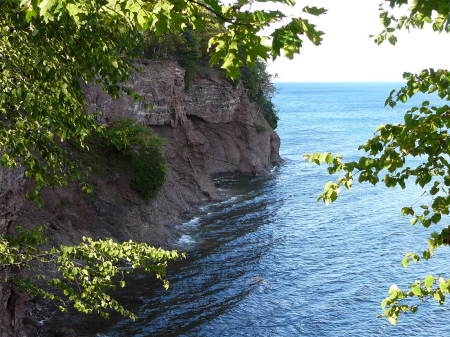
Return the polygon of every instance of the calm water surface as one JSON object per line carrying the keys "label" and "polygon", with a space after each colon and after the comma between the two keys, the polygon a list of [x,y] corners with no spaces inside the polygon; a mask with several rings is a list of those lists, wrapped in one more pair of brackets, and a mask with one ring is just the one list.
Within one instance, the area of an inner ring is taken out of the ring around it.
{"label": "calm water surface", "polygon": [[280,115],[278,132],[282,141],[281,154],[286,163],[274,171],[271,178],[231,178],[222,180],[223,188],[230,196],[229,200],[203,208],[198,217],[179,227],[184,234],[179,243],[180,249],[188,251],[188,259],[174,266],[170,272],[171,287],[169,291],[162,290],[146,278],[134,279],[124,299],[140,318],[135,322],[118,319],[110,322],[90,321],[83,323],[82,333],[93,336],[262,336],[450,336],[449,310],[432,303],[425,303],[416,315],[406,315],[395,328],[376,316],[381,313],[380,304],[392,282],[404,286],[430,273],[449,274],[448,249],[442,249],[434,259],[405,269],[399,264],[404,252],[426,249],[427,230],[410,226],[408,219],[400,216],[400,206],[413,203],[420,198],[420,193],[412,187],[405,193],[400,190],[366,186],[359,186],[343,195],[334,205],[326,206],[316,202],[316,198],[329,178],[324,167],[317,167],[304,161],[303,154],[318,151],[328,151],[342,154],[350,160],[358,155],[357,146],[371,136],[376,126],[400,119],[405,108],[393,110],[384,108],[384,101],[390,90],[399,83],[298,84],[277,84],[279,91],[274,100]]}

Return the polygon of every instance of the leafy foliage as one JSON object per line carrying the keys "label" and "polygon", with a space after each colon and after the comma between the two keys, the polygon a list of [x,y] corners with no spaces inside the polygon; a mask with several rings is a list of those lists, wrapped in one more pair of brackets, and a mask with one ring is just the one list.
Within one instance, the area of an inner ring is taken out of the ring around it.
{"label": "leafy foliage", "polygon": [[[5,276],[0,281],[13,284],[25,292],[58,302],[60,311],[65,311],[71,306],[82,313],[96,313],[105,318],[109,317],[110,312],[114,311],[132,319],[136,318],[134,314],[125,308],[109,294],[115,289],[126,287],[124,277],[131,272],[141,271],[153,273],[163,282],[163,286],[167,289],[169,284],[165,278],[167,262],[184,256],[175,251],[167,251],[159,248],[155,248],[143,243],[127,242],[117,243],[110,239],[96,241],[89,238],[84,237],[81,243],[75,246],[64,246],[48,249],[42,247],[46,241],[44,234],[45,227],[35,227],[28,231],[18,227],[14,236],[0,236],[0,269],[11,267],[22,270],[33,269],[30,277],[26,279],[19,278],[12,276]],[[35,272],[40,268],[46,271],[41,274]],[[47,273],[49,268],[53,270],[52,274]]]}
{"label": "leafy foliage", "polygon": [[202,55],[200,48],[200,41],[198,35],[191,29],[186,31],[182,34],[186,42],[181,50],[181,57],[179,62],[185,69],[185,89],[187,92],[191,88],[194,75],[196,70],[196,66],[200,59]]}
{"label": "leafy foliage", "polygon": [[267,128],[264,126],[257,123],[254,123],[253,125],[257,133],[263,133],[267,131]]}
{"label": "leafy foliage", "polygon": [[118,120],[111,123],[100,136],[103,136],[108,144],[114,147],[115,150],[124,154],[130,155],[138,149],[144,149],[148,147],[159,146],[163,145],[163,140],[155,135],[150,128],[141,125],[131,119],[126,119],[122,120]]}
{"label": "leafy foliage", "polygon": [[210,13],[203,11],[204,24],[200,27],[194,28],[188,25],[182,32],[170,32],[160,35],[156,35],[155,32],[148,31],[144,32],[144,57],[152,59],[172,59],[176,60],[184,66],[183,62],[186,56],[196,61],[209,61],[209,57],[212,50],[209,50],[208,45],[209,40],[214,36],[227,30],[223,26],[214,21]]}
{"label": "leafy foliage", "polygon": [[[367,182],[374,185],[382,181],[387,187],[400,186],[403,190],[410,179],[430,196],[431,201],[418,207],[407,205],[401,209],[403,215],[411,215],[411,225],[419,223],[427,228],[431,226],[436,227],[436,231],[431,234],[428,240],[428,248],[420,253],[407,253],[402,263],[406,268],[411,261],[416,262],[422,259],[429,260],[437,248],[450,244],[450,226],[445,224],[444,216],[450,213],[450,138],[448,131],[450,126],[450,107],[447,103],[450,99],[450,72],[445,69],[426,69],[418,74],[404,73],[406,85],[398,90],[392,90],[385,104],[392,107],[406,102],[417,93],[436,95],[442,100],[442,105],[432,105],[429,100],[423,101],[421,105],[410,108],[405,114],[403,123],[383,125],[377,128],[375,135],[359,148],[368,154],[356,161],[344,162],[341,156],[336,156],[330,153],[316,153],[304,156],[310,161],[317,164],[326,163],[330,174],[339,173],[343,175],[335,182],[328,182],[318,199],[328,204],[336,200],[342,188],[351,189],[356,178],[360,182]],[[384,31],[376,37],[375,42],[380,43],[387,40],[394,45],[396,41],[395,32],[401,29],[420,28],[431,25],[433,30],[439,32],[449,32],[450,3],[446,0],[424,1],[415,1],[407,14],[398,18],[390,12],[394,7],[408,4],[407,0],[389,0],[387,10],[382,7],[380,17],[385,27]],[[434,299],[440,304],[444,303],[446,294],[450,293],[450,280],[440,276],[429,275],[423,280],[416,280],[406,292],[395,285],[391,286],[387,297],[381,304],[384,314],[392,324],[396,323],[401,312],[416,312],[419,306],[404,304],[407,298],[416,298],[422,301],[428,298]],[[408,161],[408,158],[420,158],[420,161]]]}
{"label": "leafy foliage", "polygon": [[152,145],[140,150],[137,154],[133,154],[131,163],[133,171],[131,186],[139,195],[145,199],[153,198],[163,185],[167,168],[163,157],[157,146]]}
{"label": "leafy foliage", "polygon": [[272,101],[273,94],[275,93],[276,89],[272,82],[272,77],[266,70],[266,64],[260,60],[257,60],[253,66],[244,66],[241,70],[242,75],[241,80],[244,86],[247,90],[247,93],[251,100],[257,104],[266,120],[273,129],[277,129],[277,123],[279,119],[276,110]]}
{"label": "leafy foliage", "polygon": [[[450,24],[449,20],[450,4],[447,0],[415,1],[409,3],[408,0],[386,0],[380,6],[380,19],[385,29],[379,34],[375,36],[375,43],[380,44],[386,40],[395,45],[397,41],[396,32],[403,29],[409,30],[415,28],[420,30],[429,24],[434,32],[450,32]],[[407,4],[409,8],[407,14],[398,16],[394,10]]]}
{"label": "leafy foliage", "polygon": [[160,147],[163,143],[162,139],[153,134],[152,130],[147,127],[138,124],[132,120],[121,120],[115,122],[106,129],[103,135],[106,139],[106,146],[112,146],[120,153],[130,159],[132,170],[131,186],[143,199],[148,199],[155,196],[164,183],[167,168],[164,157],[160,151]]}
{"label": "leafy foliage", "polygon": [[152,32],[144,32],[144,52],[143,57],[149,59],[172,59],[182,44],[186,43],[181,33],[169,33],[162,35],[157,35]]}

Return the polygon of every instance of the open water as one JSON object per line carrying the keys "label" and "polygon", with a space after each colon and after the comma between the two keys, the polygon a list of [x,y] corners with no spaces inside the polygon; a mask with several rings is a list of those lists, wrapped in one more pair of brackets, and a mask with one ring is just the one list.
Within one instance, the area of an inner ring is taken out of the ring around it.
{"label": "open water", "polygon": [[411,185],[406,191],[361,185],[345,193],[330,207],[315,200],[329,178],[324,167],[318,167],[304,161],[302,154],[328,151],[342,154],[350,160],[358,155],[357,146],[370,137],[378,125],[401,120],[405,107],[397,109],[384,108],[384,101],[390,90],[399,87],[400,83],[286,83],[277,85],[279,91],[274,100],[279,110],[280,121],[277,131],[282,140],[281,155],[286,161],[267,178],[228,178],[221,181],[222,188],[231,196],[227,201],[204,207],[196,218],[179,227],[183,234],[179,243],[180,249],[188,251],[188,259],[173,266],[169,274],[171,288],[166,292],[144,277],[132,280],[127,294],[123,298],[140,318],[135,322],[118,318],[108,322],[92,321],[83,328],[86,335],[110,336],[317,336],[450,336],[449,306],[440,306],[432,302],[425,302],[417,313],[403,316],[397,326],[391,326],[385,319],[376,317],[381,313],[380,304],[392,282],[404,287],[419,277],[439,273],[449,276],[448,249],[441,249],[433,259],[404,269],[400,264],[403,254],[410,251],[421,251],[426,248],[427,230],[409,225],[409,219],[400,215],[400,208],[421,200],[420,192]]}

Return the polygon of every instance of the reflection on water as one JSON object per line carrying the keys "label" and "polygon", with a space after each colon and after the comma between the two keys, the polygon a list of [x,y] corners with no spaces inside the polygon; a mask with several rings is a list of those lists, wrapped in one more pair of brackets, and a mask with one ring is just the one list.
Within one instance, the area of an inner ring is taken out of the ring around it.
{"label": "reflection on water", "polygon": [[220,336],[446,336],[450,328],[445,307],[426,303],[416,315],[406,315],[395,328],[382,319],[375,318],[380,312],[380,304],[392,282],[406,287],[416,276],[422,277],[430,273],[449,274],[449,266],[445,258],[450,251],[442,249],[433,260],[404,269],[399,262],[404,252],[422,250],[425,246],[426,231],[418,227],[409,227],[407,219],[400,216],[400,206],[417,201],[419,192],[411,186],[407,192],[379,187],[359,186],[328,207],[314,201],[328,178],[324,169],[306,163],[302,157],[305,152],[330,151],[342,153],[349,158],[357,156],[356,146],[371,135],[375,126],[396,118],[398,113],[383,109],[384,99],[392,85],[382,84],[283,84],[276,99],[281,119],[278,131],[282,140],[282,157],[287,161],[268,178],[227,178],[220,182],[230,199],[202,208],[194,219],[180,226],[179,248],[188,252],[188,258],[172,266],[169,275],[171,289],[163,291],[155,281],[143,276],[130,280],[127,294],[121,295],[123,300],[140,318],[135,322],[118,318],[103,322],[87,318],[73,326],[87,336]]}

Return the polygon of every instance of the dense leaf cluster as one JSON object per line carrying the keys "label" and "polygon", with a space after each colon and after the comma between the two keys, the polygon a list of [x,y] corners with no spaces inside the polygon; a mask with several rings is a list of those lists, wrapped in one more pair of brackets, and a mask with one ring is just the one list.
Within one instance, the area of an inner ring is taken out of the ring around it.
{"label": "dense leaf cluster", "polygon": [[272,82],[272,77],[266,70],[266,64],[258,59],[253,66],[244,66],[241,70],[242,75],[241,80],[244,86],[247,90],[247,93],[250,99],[256,103],[264,117],[271,127],[272,129],[276,129],[279,118],[278,118],[275,106],[272,102],[272,98],[276,90],[276,89]]}
{"label": "dense leaf cluster", "polygon": [[138,124],[132,120],[122,120],[112,123],[101,136],[105,137],[107,147],[113,146],[115,150],[130,160],[132,170],[130,187],[135,190],[142,198],[147,199],[154,197],[164,183],[167,170],[166,162],[159,148],[163,145],[163,140],[155,135],[150,128]]}
{"label": "dense leaf cluster", "polygon": [[[450,8],[450,2],[447,0],[418,0],[414,1],[402,0],[385,0],[380,6],[380,19],[385,29],[379,34],[375,36],[375,42],[379,44],[386,40],[395,45],[397,41],[396,32],[400,30],[422,29],[427,26],[431,26],[432,30],[436,32],[450,32],[450,20],[449,16]],[[396,9],[406,5],[409,7],[407,14],[398,15]]]}
{"label": "dense leaf cluster", "polygon": [[[165,278],[167,262],[184,256],[174,251],[167,251],[159,248],[155,248],[143,243],[128,242],[118,243],[110,239],[96,241],[90,238],[84,238],[80,244],[73,246],[61,246],[49,249],[42,248],[46,241],[44,234],[45,227],[35,227],[30,230],[16,229],[16,235],[0,236],[0,269],[11,268],[22,270],[33,269],[33,273],[26,279],[16,277],[7,273],[1,278],[0,282],[13,284],[25,292],[57,302],[60,310],[65,311],[70,307],[84,313],[96,313],[105,318],[109,317],[110,312],[114,311],[132,319],[136,318],[134,314],[122,306],[111,294],[114,289],[126,287],[125,276],[133,272],[140,271],[152,273],[163,282],[163,286],[167,289],[169,285]],[[42,269],[41,273],[37,272]]]}

